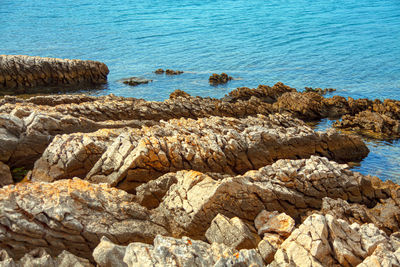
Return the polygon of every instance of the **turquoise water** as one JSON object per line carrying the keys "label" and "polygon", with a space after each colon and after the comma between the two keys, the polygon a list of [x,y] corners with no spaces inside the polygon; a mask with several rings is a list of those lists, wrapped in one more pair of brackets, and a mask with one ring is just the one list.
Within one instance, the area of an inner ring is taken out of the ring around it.
{"label": "turquoise water", "polygon": [[[194,95],[220,97],[236,87],[245,86],[254,87],[260,84],[273,84],[279,80],[298,89],[308,86],[317,87],[331,87],[339,89],[336,93],[344,96],[400,99],[400,0],[331,1],[327,0],[245,1],[175,1],[124,1],[120,0],[80,1],[53,1],[1,0],[0,5],[0,54],[21,54],[67,58],[92,59],[105,62],[110,67],[109,82],[102,90],[94,90],[87,92],[99,95],[113,93],[117,95],[138,97],[153,100],[163,100],[175,89],[182,89]],[[370,144],[371,154],[358,170],[362,172],[381,170],[379,177],[396,179],[400,171],[400,151],[398,144]],[[208,85],[208,76],[214,72],[225,72],[237,78],[226,86],[214,87]],[[153,79],[153,83],[137,87],[130,87],[122,84],[116,80],[131,76],[138,76]],[[157,76],[151,72],[158,68],[169,68],[186,71],[183,75],[171,77]]]}

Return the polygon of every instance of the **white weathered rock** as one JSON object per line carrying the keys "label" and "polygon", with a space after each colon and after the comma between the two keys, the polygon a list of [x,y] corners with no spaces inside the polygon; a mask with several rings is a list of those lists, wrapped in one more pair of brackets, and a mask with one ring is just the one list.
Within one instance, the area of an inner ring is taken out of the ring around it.
{"label": "white weathered rock", "polygon": [[268,264],[272,262],[276,253],[277,249],[266,240],[264,240],[264,239],[260,241],[258,245],[258,249],[264,261]]}
{"label": "white weathered rock", "polygon": [[284,213],[280,213],[276,211],[270,212],[263,210],[255,219],[255,225],[259,235],[262,235],[266,233],[276,233],[284,237],[289,236],[294,229],[295,225],[295,221],[289,216]]}
{"label": "white weathered rock", "polygon": [[342,266],[355,266],[361,263],[367,257],[372,254],[378,245],[384,243],[389,244],[389,240],[383,231],[380,230],[371,224],[365,224],[361,226],[354,224],[350,226],[348,223],[340,219],[336,219],[330,215],[323,215],[315,214],[308,217],[282,244],[280,248],[276,253],[272,266],[335,266],[339,264]]}
{"label": "white weathered rock", "polygon": [[108,238],[104,237],[102,237],[100,242],[93,252],[93,257],[99,267],[125,267],[128,265],[123,261],[126,250],[126,246],[123,246],[117,245],[111,242]]}
{"label": "white weathered rock", "polygon": [[249,249],[256,248],[260,241],[260,237],[255,233],[250,230],[249,226],[244,223],[243,221],[236,217],[230,219],[223,215],[218,214],[213,220],[205,235],[209,243],[221,243],[233,248],[240,250],[243,249]]}

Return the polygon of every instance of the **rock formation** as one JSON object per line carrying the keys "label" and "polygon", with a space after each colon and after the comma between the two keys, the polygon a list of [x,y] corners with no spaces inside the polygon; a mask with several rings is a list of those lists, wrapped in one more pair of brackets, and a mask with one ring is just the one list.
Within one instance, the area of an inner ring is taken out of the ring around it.
{"label": "rock formation", "polygon": [[328,93],[336,91],[336,89],[332,88],[324,88],[326,89],[319,88],[305,87],[305,92],[313,92],[317,93],[321,95],[324,95]]}
{"label": "rock formation", "polygon": [[120,82],[121,82],[128,85],[133,86],[137,86],[141,84],[149,84],[147,83],[154,81],[150,79],[141,78],[137,77],[131,77],[129,78],[125,78],[120,80]]}
{"label": "rock formation", "polygon": [[[363,142],[355,136],[341,135],[334,132],[324,133],[317,133],[299,121],[286,116],[276,115],[264,116],[260,115],[256,117],[250,117],[243,119],[212,117],[195,120],[189,119],[170,120],[151,127],[145,127],[140,130],[124,131],[116,138],[108,131],[101,131],[94,134],[83,135],[87,139],[82,139],[82,134],[58,137],[46,150],[41,158],[35,165],[32,178],[36,180],[50,181],[65,178],[71,178],[77,175],[83,178],[87,173],[87,179],[93,182],[100,183],[104,182],[130,192],[140,185],[167,173],[185,169],[190,170],[231,174],[239,174],[252,169],[256,169],[282,158],[307,158],[313,155],[322,155],[340,162],[355,161],[360,160],[368,154],[368,150]],[[96,158],[98,162],[94,164]]]}
{"label": "rock formation", "polygon": [[1,186],[12,184],[13,182],[12,176],[9,168],[7,165],[0,161],[0,187],[3,187]]}
{"label": "rock formation", "polygon": [[229,76],[225,73],[218,74],[214,73],[209,78],[209,83],[213,85],[224,84],[233,79],[231,76]]}
{"label": "rock formation", "polygon": [[0,189],[0,249],[4,249],[15,258],[20,258],[26,253],[38,247],[46,248],[50,254],[54,256],[65,250],[84,258],[91,259],[92,252],[99,242],[101,237],[105,236],[114,241],[126,245],[131,242],[137,241],[151,243],[157,234],[168,234],[165,228],[161,226],[150,212],[133,201],[133,196],[119,190],[110,188],[105,185],[94,185],[76,178],[72,180],[64,180],[53,183],[28,183],[6,186]]}
{"label": "rock formation", "polygon": [[25,89],[33,87],[46,86],[73,85],[84,84],[100,84],[106,82],[109,71],[105,64],[97,61],[90,61],[49,58],[14,55],[0,55],[0,89]]}

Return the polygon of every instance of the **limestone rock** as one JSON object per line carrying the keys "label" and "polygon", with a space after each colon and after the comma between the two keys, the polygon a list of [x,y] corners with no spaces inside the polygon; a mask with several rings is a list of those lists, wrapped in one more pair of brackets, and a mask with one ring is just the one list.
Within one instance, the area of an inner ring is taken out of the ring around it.
{"label": "limestone rock", "polygon": [[183,73],[183,71],[176,70],[166,69],[165,74],[168,75],[179,75]]}
{"label": "limestone rock", "polygon": [[92,251],[100,241],[101,236],[105,236],[117,244],[126,244],[136,241],[151,243],[156,234],[167,234],[166,230],[159,223],[154,221],[153,216],[150,212],[133,201],[133,196],[114,188],[110,188],[106,185],[94,185],[76,178],[71,180],[62,180],[51,183],[42,183],[36,182],[20,184],[13,186],[7,186],[0,189],[0,249],[5,249],[12,253],[18,258],[35,248],[48,248],[52,255],[57,255],[63,250],[67,250],[76,255],[86,258],[91,260]]}
{"label": "limestone rock", "polygon": [[75,85],[83,83],[90,84],[100,84],[106,82],[109,71],[107,66],[103,63],[96,61],[84,60],[75,60],[52,58],[17,55],[0,55],[0,89],[15,89],[20,88],[20,92],[25,92],[26,88],[42,86],[69,85]]}
{"label": "limestone rock", "polygon": [[390,247],[384,244],[379,244],[372,254],[366,258],[364,260],[361,264],[358,265],[358,267],[374,267],[378,266],[381,267],[385,267],[400,266],[400,249],[397,250],[393,252]]}
{"label": "limestone rock", "polygon": [[323,215],[315,214],[308,217],[299,228],[294,231],[284,242],[276,253],[272,266],[336,266],[340,264],[342,266],[355,266],[359,264],[374,252],[378,245],[388,243],[388,238],[384,233],[371,224],[360,225],[356,224],[350,225],[346,222],[340,219],[337,220],[330,215]]}
{"label": "limestone rock", "polygon": [[261,240],[258,245],[258,249],[265,263],[270,264],[274,259],[275,254],[277,250],[277,249],[267,241],[265,240]]}
{"label": "limestone rock", "polygon": [[130,243],[126,249],[124,261],[129,267],[136,266],[154,266],[158,267],[165,266],[213,266],[217,267],[228,266],[264,266],[261,256],[254,249],[250,250],[242,250],[238,251],[221,244],[215,243],[211,245],[201,241],[192,239],[185,237],[181,239],[177,239],[170,237],[157,236],[154,240],[154,246],[141,243]]}
{"label": "limestone rock", "polygon": [[276,211],[270,212],[263,210],[255,219],[255,226],[258,231],[258,235],[262,235],[266,233],[276,233],[284,237],[289,236],[294,229],[295,225],[295,221],[289,216],[284,213],[280,213]]}
{"label": "limestone rock", "polygon": [[224,84],[233,79],[231,76],[229,76],[225,73],[218,74],[214,73],[209,78],[209,83],[213,85]]}
{"label": "limestone rock", "polygon": [[78,257],[69,252],[64,250],[63,252],[58,255],[55,259],[55,266],[60,267],[93,267],[93,266],[89,261],[89,260]]}
{"label": "limestone rock", "polygon": [[0,187],[3,187],[1,186],[12,184],[13,182],[12,176],[10,170],[8,166],[0,161]]}
{"label": "limestone rock", "polygon": [[6,250],[0,250],[0,266],[5,267],[17,267],[17,265],[13,259],[10,256],[7,252]]}
{"label": "limestone rock", "polygon": [[163,74],[165,71],[164,70],[160,68],[160,69],[155,70],[154,73],[157,74]]}
{"label": "limestone rock", "polygon": [[297,160],[279,160],[273,164],[238,176],[233,176],[221,179],[214,179],[208,175],[191,171],[182,171],[177,173],[178,181],[170,187],[162,202],[155,210],[164,214],[166,218],[170,218],[171,231],[174,236],[189,235],[194,238],[199,239],[203,238],[205,232],[216,215],[220,213],[228,217],[238,217],[243,220],[254,221],[257,215],[263,210],[284,212],[293,218],[298,219],[303,214],[311,210],[320,210],[323,197],[339,198],[366,205],[376,202],[377,196],[381,197],[379,190],[373,187],[369,177],[347,170],[347,165],[341,165],[323,158],[313,156],[309,159]]}
{"label": "limestone rock", "polygon": [[386,115],[375,112],[367,111],[362,111],[354,116],[348,115],[343,116],[341,120],[334,123],[334,127],[347,130],[359,132],[366,135],[377,134],[387,138],[395,138],[400,136],[400,122]]}
{"label": "limestone rock", "polygon": [[19,262],[20,266],[29,267],[27,266],[36,267],[46,266],[51,267],[55,267],[54,261],[52,257],[47,253],[45,249],[41,248],[37,248],[29,252],[22,257]]}
{"label": "limestone rock", "polygon": [[117,245],[113,243],[108,239],[106,237],[102,237],[102,238],[98,246],[94,249],[93,253],[93,257],[99,267],[125,267],[128,265],[123,261],[125,254],[126,250],[126,246],[123,246]]}
{"label": "limestone rock", "polygon": [[326,89],[319,88],[305,87],[305,92],[313,92],[317,93],[321,95],[324,95],[330,92],[333,92],[337,90],[333,88],[324,88]]}
{"label": "limestone rock", "polygon": [[315,154],[324,155],[339,162],[354,161],[360,160],[368,154],[368,149],[360,138],[353,136],[342,135],[332,131],[325,133],[317,133],[300,121],[286,116],[275,114],[268,117],[262,115],[240,119],[221,117],[202,118],[197,120],[187,119],[175,119],[150,127],[142,129],[142,134],[124,132],[111,144],[88,174],[86,179],[96,183],[107,183],[125,190],[132,192],[140,185],[156,178],[166,173],[187,169],[205,172],[212,172],[230,174],[237,174],[270,164],[281,158],[307,158]]}
{"label": "limestone rock", "polygon": [[[122,129],[103,129],[92,133],[75,133],[71,134],[57,135],[43,153],[40,159],[35,162],[31,178],[32,180],[53,182],[51,181],[76,177],[85,178],[88,173],[113,141],[122,131]],[[133,132],[140,132],[138,129],[129,129]]]}
{"label": "limestone rock", "polygon": [[218,214],[212,221],[210,226],[206,232],[205,235],[209,243],[222,243],[228,246],[239,250],[242,249],[249,249],[256,248],[260,240],[259,236],[250,230],[249,226],[246,225],[243,221],[236,217],[230,219],[223,215]]}

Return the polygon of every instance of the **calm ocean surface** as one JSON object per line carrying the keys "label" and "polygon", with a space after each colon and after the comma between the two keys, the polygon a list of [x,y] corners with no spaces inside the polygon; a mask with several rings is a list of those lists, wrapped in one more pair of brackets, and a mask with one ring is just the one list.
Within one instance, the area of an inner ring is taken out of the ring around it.
{"label": "calm ocean surface", "polygon": [[[19,54],[67,58],[91,59],[105,62],[110,68],[109,83],[101,90],[84,92],[97,95],[113,93],[117,95],[136,97],[151,100],[165,100],[174,89],[182,89],[193,95],[219,97],[240,86],[255,87],[259,84],[271,85],[279,81],[299,89],[309,86],[338,88],[336,94],[358,98],[363,97],[383,99],[387,98],[400,99],[400,0],[331,1],[327,0],[307,1],[303,0],[201,1],[146,1],[101,0],[97,1],[0,0],[0,54]],[[391,142],[369,142],[370,154],[356,170],[400,182],[400,142]],[[225,72],[239,79],[220,87],[208,86],[208,76],[213,73]],[[131,75],[153,79],[153,83],[137,87],[128,87],[116,81]],[[157,76],[151,72],[158,68],[168,68],[186,71],[183,75],[173,77]],[[321,128],[330,123],[321,123]]]}

